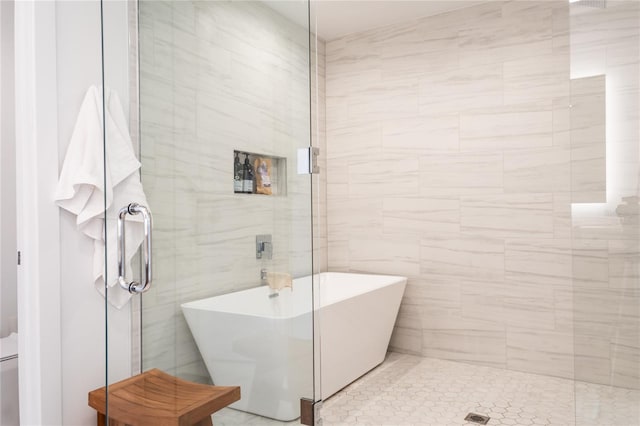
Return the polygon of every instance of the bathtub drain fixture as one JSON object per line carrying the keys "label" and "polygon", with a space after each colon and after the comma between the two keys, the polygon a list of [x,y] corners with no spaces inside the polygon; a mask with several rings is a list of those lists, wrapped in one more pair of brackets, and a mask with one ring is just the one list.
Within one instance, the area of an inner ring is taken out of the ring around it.
{"label": "bathtub drain fixture", "polygon": [[487,416],[474,413],[468,413],[464,420],[467,421],[480,424],[485,425],[489,422],[490,418],[490,417]]}

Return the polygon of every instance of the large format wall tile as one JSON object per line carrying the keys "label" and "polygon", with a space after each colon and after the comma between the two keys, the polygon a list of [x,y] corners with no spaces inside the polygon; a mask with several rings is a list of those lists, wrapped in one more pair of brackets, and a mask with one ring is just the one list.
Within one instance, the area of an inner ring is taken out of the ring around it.
{"label": "large format wall tile", "polygon": [[[259,2],[147,2],[140,6],[140,86],[142,179],[154,217],[156,272],[153,288],[144,296],[143,368],[155,367],[198,381],[210,381],[180,308],[181,303],[260,285],[260,268],[288,272],[297,277],[311,274],[313,246],[316,270],[326,270],[328,238],[327,233],[326,172],[311,178],[296,173],[297,148],[308,144],[311,128],[313,144],[323,150],[320,166],[326,169],[325,114],[324,43],[320,41],[312,53],[312,65],[318,72],[311,82],[318,91],[309,92],[309,32]],[[233,194],[233,149],[287,158],[287,195],[253,196]],[[255,236],[259,234],[273,234],[273,260],[255,259]],[[311,234],[312,216],[315,225],[313,241]],[[312,183],[315,209],[311,208]]]}
{"label": "large format wall tile", "polygon": [[508,328],[506,336],[507,352],[507,365],[509,369],[517,370],[568,378],[573,378],[573,339],[570,333],[546,331],[530,328],[521,328],[513,326]]}
{"label": "large format wall tile", "polygon": [[528,148],[547,147],[552,145],[552,110],[526,110],[514,112],[511,108],[502,108],[494,111],[483,111],[464,113],[460,115],[460,145],[462,149],[474,150],[485,149],[502,149],[506,150]]}
{"label": "large format wall tile", "polygon": [[427,357],[439,358],[492,366],[497,367],[505,367],[506,355],[504,350],[505,340],[505,332],[470,330],[424,330],[423,341],[423,350],[422,354]]}
{"label": "large format wall tile", "polygon": [[349,239],[349,264],[351,270],[362,272],[383,273],[395,275],[418,276],[420,269],[420,254],[419,243],[416,239],[404,238],[374,238],[361,237]]}
{"label": "large format wall tile", "polygon": [[426,199],[415,195],[403,197],[398,196],[392,197],[384,197],[382,205],[382,215],[383,233],[393,235],[400,235],[405,234],[413,236],[433,232],[458,232],[460,228],[459,221],[459,200],[455,198]]}
{"label": "large format wall tile", "polygon": [[640,388],[640,373],[637,366],[640,362],[640,343],[637,337],[634,338],[619,339],[612,343],[610,347],[611,359],[611,370],[612,375],[611,382],[614,386],[636,389]]}
{"label": "large format wall tile", "polygon": [[542,193],[522,193],[518,194],[492,195],[478,195],[461,197],[461,226],[463,231],[479,235],[490,237],[517,238],[529,238],[533,236],[549,238],[553,237],[553,201],[552,194]]}
{"label": "large format wall tile", "polygon": [[570,150],[560,147],[550,147],[547,148],[512,150],[504,152],[504,192],[545,192],[550,193],[570,191]]}
{"label": "large format wall tile", "polygon": [[570,240],[550,239],[520,239],[508,240],[505,245],[505,271],[533,277],[544,277],[544,281],[557,285],[571,286],[572,270],[572,253]]}
{"label": "large format wall tile", "polygon": [[505,248],[502,240],[479,237],[455,233],[443,233],[437,234],[433,233],[421,240],[421,263],[423,273],[443,272],[455,277],[457,282],[462,276],[472,280],[481,278],[496,280],[500,279],[504,274],[505,266]]}
{"label": "large format wall tile", "polygon": [[417,158],[407,158],[403,156],[387,156],[383,159],[365,161],[357,159],[348,166],[349,192],[349,197],[379,197],[391,195],[411,195],[419,193],[419,162]]}
{"label": "large format wall tile", "polygon": [[562,94],[567,92],[569,84],[566,77],[569,71],[569,59],[566,54],[553,54],[536,57],[529,56],[515,60],[508,61],[503,63],[504,87],[504,101],[505,105],[534,104],[548,105],[549,101]]}
{"label": "large format wall tile", "polygon": [[549,284],[543,279],[532,279],[528,275],[508,272],[505,277],[500,293],[503,313],[501,319],[511,326],[551,331],[556,329],[556,292],[554,286]]}
{"label": "large format wall tile", "polygon": [[470,110],[502,106],[503,100],[502,64],[490,64],[445,72],[427,73],[420,81],[420,112],[425,115],[436,111],[440,113],[457,113]]}
{"label": "large format wall tile", "polygon": [[351,35],[327,43],[328,244],[330,269],[402,274],[409,278],[390,348],[394,350],[607,384],[637,386],[640,345],[632,336],[640,317],[635,306],[640,277],[638,241],[640,210],[637,206],[639,113],[640,5],[636,2],[608,2],[604,9],[563,1],[500,1],[490,2]]}
{"label": "large format wall tile", "polygon": [[457,151],[459,147],[459,121],[457,113],[429,116],[415,116],[406,118],[384,121],[382,127],[382,147],[393,152],[402,152],[408,155],[413,155],[426,152]]}
{"label": "large format wall tile", "polygon": [[503,156],[501,152],[455,152],[443,154],[432,154],[420,156],[420,193],[424,195],[437,196],[455,196],[479,194],[485,193],[490,194],[501,193],[503,184]]}

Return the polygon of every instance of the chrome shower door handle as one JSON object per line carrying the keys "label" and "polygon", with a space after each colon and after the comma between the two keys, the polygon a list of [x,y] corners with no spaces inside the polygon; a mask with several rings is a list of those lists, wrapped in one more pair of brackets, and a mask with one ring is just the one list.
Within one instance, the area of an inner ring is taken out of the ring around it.
{"label": "chrome shower door handle", "polygon": [[[131,293],[142,293],[146,291],[150,288],[152,281],[152,216],[147,208],[136,203],[132,203],[120,209],[118,216],[117,229],[117,246],[118,268],[118,282],[121,287]],[[142,214],[144,227],[143,253],[143,257],[145,273],[143,284],[135,281],[128,282],[126,277],[125,219],[127,214],[133,215]]]}

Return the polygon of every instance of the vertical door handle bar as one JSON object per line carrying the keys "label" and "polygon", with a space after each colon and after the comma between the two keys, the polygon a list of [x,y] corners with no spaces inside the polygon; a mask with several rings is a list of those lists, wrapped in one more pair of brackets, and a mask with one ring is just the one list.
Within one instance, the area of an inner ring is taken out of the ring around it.
{"label": "vertical door handle bar", "polygon": [[[150,288],[152,281],[152,216],[147,208],[136,203],[132,203],[120,209],[118,216],[117,233],[118,282],[121,287],[131,293],[141,293],[146,291]],[[145,275],[143,284],[135,281],[128,282],[126,278],[125,229],[125,218],[127,214],[133,215],[142,214],[144,227],[143,256]]]}

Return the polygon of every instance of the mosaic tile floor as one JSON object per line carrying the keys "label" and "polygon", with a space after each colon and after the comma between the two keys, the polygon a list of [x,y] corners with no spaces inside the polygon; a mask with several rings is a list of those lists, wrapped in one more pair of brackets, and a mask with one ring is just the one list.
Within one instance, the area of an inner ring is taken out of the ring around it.
{"label": "mosaic tile floor", "polygon": [[[323,403],[321,413],[323,426],[344,425],[375,425],[386,426],[419,425],[423,426],[478,425],[463,420],[469,412],[490,416],[489,425],[608,426],[640,426],[640,391],[589,384],[557,378],[394,353],[389,353],[384,363]],[[213,416],[215,426],[256,425],[275,426],[297,424],[297,422],[283,423],[229,409],[225,409]]]}

